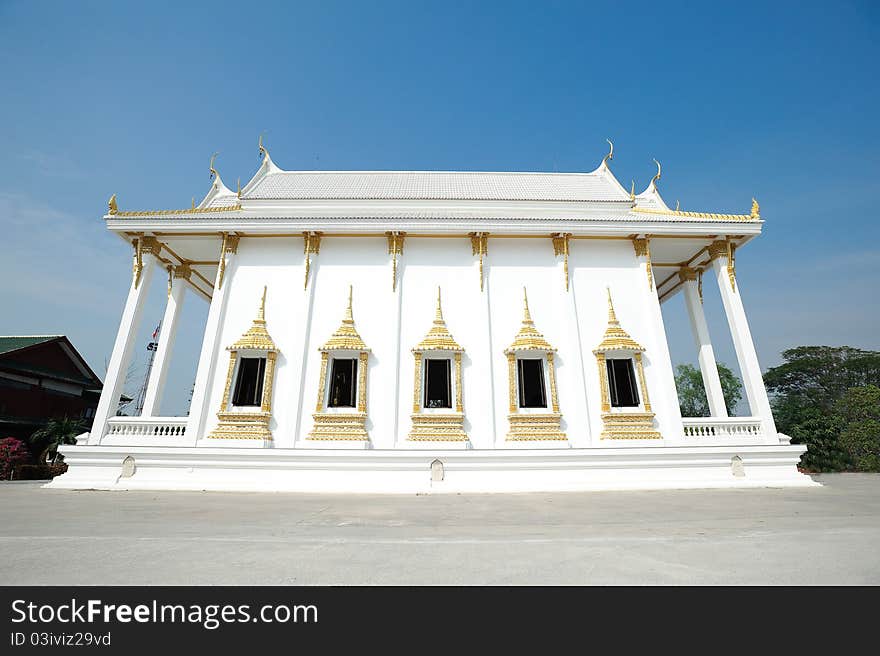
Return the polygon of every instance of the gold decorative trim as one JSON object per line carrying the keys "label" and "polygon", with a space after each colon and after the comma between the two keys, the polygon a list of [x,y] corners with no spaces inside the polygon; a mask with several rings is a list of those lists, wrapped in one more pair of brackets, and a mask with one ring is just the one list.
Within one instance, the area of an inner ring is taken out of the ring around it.
{"label": "gold decorative trim", "polygon": [[316,413],[321,413],[324,409],[324,400],[326,388],[326,382],[329,360],[329,354],[326,350],[321,353],[321,366],[319,380],[318,394],[316,406]]}
{"label": "gold decorative trim", "polygon": [[113,215],[118,215],[117,195],[113,194],[108,202],[108,214]]}
{"label": "gold decorative trim", "polygon": [[265,311],[265,307],[267,288],[264,286],[262,297],[257,316],[254,320],[252,325],[242,336],[239,340],[229,347],[229,350],[259,350],[273,352],[277,350],[276,346],[266,328]]}
{"label": "gold decorative trim", "polygon": [[488,253],[488,237],[489,233],[483,232],[473,232],[468,234],[471,240],[472,250],[472,255],[479,255],[479,264],[480,286],[481,293],[484,289],[484,273],[483,262],[484,258]]}
{"label": "gold decorative trim", "polygon": [[508,387],[509,399],[509,414],[515,414],[518,408],[516,396],[516,375],[515,354],[511,352],[506,353],[508,362],[508,373],[509,383]]}
{"label": "gold decorative trim", "polygon": [[321,242],[322,232],[308,231],[303,231],[304,245],[305,264],[304,283],[304,290],[307,289],[310,273],[310,258],[311,254],[319,255]]}
{"label": "gold decorative trim", "polygon": [[608,325],[605,332],[603,340],[593,352],[596,353],[618,350],[642,351],[646,350],[638,343],[621,327],[616,315],[611,298],[610,289],[607,289],[608,311]]}
{"label": "gold decorative trim", "polygon": [[462,361],[462,353],[454,353],[454,360],[456,388],[456,413],[463,413]]}
{"label": "gold decorative trim", "polygon": [[184,262],[178,265],[173,265],[173,275],[175,279],[180,279],[189,281],[193,272],[191,266],[188,262]]}
{"label": "gold decorative trim", "polygon": [[442,313],[441,292],[440,286],[438,288],[435,315],[432,326],[423,340],[413,348],[413,352],[420,351],[438,350],[455,351],[463,351],[463,348],[457,343],[448,330]]}
{"label": "gold decorative trim", "polygon": [[711,243],[707,250],[711,261],[720,258],[726,258],[726,268],[730,285],[732,291],[736,292],[735,275],[735,252],[736,246],[729,240],[718,240]]}
{"label": "gold decorative trim", "polygon": [[654,287],[652,266],[650,250],[650,240],[647,238],[634,238],[632,241],[636,256],[646,258],[646,272],[649,286],[649,290],[653,291]]}
{"label": "gold decorative trim", "polygon": [[556,351],[537,329],[531,317],[528,302],[526,289],[524,286],[524,307],[522,325],[514,341],[504,352],[505,354],[516,351],[525,350]]}
{"label": "gold decorative trim", "polygon": [[698,274],[696,269],[689,267],[681,267],[678,272],[680,282],[692,281],[696,281],[698,277]]}
{"label": "gold decorative trim", "polygon": [[595,354],[597,359],[597,364],[600,381],[601,403],[601,409],[603,413],[610,412],[611,407],[610,403],[609,388],[609,384],[607,376],[606,359],[605,353],[600,352]]}
{"label": "gold decorative trim", "polygon": [[661,433],[654,429],[654,412],[637,412],[621,413],[603,412],[601,416],[605,428],[600,435],[600,439],[635,439],[639,440],[662,439]]}
{"label": "gold decorative trim", "polygon": [[567,441],[567,436],[560,428],[561,414],[557,413],[514,413],[508,415],[510,429],[505,440],[511,442],[530,441]]}
{"label": "gold decorative trim", "polygon": [[708,213],[688,211],[656,209],[639,207],[634,207],[630,210],[635,213],[674,216],[684,218],[696,218],[708,220],[729,221],[750,221],[761,220],[750,215],[743,215],[716,213]]}
{"label": "gold decorative trim", "polygon": [[349,287],[348,304],[341,325],[331,336],[319,350],[324,351],[340,350],[369,351],[367,347],[356,330],[353,318],[352,305],[352,286]]}
{"label": "gold decorative trim", "polygon": [[314,424],[313,429],[308,435],[306,439],[310,441],[352,441],[365,442],[370,439],[365,428],[367,416],[365,412],[341,413],[313,413]]}
{"label": "gold decorative trim", "polygon": [[546,356],[548,367],[548,375],[550,384],[551,400],[551,405],[553,413],[559,413],[559,407],[555,371],[554,352],[548,352]]}
{"label": "gold decorative trim", "polygon": [[571,237],[571,233],[557,233],[551,237],[555,256],[564,255],[564,271],[565,287],[566,291],[569,291],[569,244]]}
{"label": "gold decorative trim", "polygon": [[160,210],[141,210],[121,211],[109,212],[109,214],[119,217],[165,216],[188,214],[199,214],[214,213],[238,211],[242,209],[241,203],[228,206],[204,207],[205,208],[193,207],[186,209]]}
{"label": "gold decorative trim", "polygon": [[398,257],[403,254],[404,242],[406,236],[405,232],[390,231],[385,233],[388,245],[388,253],[392,255],[392,290],[396,292],[397,284],[397,271]]}
{"label": "gold decorative trim", "polygon": [[158,256],[161,253],[162,245],[155,237],[149,236],[140,236],[132,240],[134,251],[133,272],[135,288],[139,287],[141,279],[143,267],[143,254]]}
{"label": "gold decorative trim", "polygon": [[752,203],[749,217],[753,220],[760,220],[760,207],[758,202],[753,196]]}
{"label": "gold decorative trim", "polygon": [[643,355],[640,351],[634,354],[638,378],[640,383],[643,400],[643,405],[645,412],[651,412],[652,410],[643,365]]}
{"label": "gold decorative trim", "polygon": [[422,352],[414,351],[414,387],[412,413],[415,415],[421,412],[422,376],[422,367],[423,357]]}
{"label": "gold decorative trim", "polygon": [[218,289],[222,289],[225,272],[227,255],[232,255],[237,253],[237,249],[241,238],[237,235],[226,232],[221,232],[222,239],[218,265]]}
{"label": "gold decorative trim", "polygon": [[701,305],[703,304],[703,270],[701,269],[698,273],[698,294]]}

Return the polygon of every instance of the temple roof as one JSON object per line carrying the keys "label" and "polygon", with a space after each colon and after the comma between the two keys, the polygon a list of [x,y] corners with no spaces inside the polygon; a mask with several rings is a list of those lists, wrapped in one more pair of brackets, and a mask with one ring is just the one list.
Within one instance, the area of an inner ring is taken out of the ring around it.
{"label": "temple roof", "polygon": [[390,200],[408,199],[417,200],[497,200],[550,201],[629,201],[628,194],[606,176],[599,173],[444,172],[435,171],[277,171],[265,175],[248,188],[242,197],[247,200],[279,199],[283,200],[328,199]]}

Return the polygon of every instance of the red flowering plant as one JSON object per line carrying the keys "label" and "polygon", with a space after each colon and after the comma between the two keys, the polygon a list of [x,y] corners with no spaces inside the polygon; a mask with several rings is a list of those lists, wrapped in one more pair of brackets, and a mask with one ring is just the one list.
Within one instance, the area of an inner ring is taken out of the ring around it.
{"label": "red flowering plant", "polygon": [[14,437],[8,437],[0,440],[0,480],[11,480],[16,465],[28,464],[31,460],[31,454],[24,442]]}

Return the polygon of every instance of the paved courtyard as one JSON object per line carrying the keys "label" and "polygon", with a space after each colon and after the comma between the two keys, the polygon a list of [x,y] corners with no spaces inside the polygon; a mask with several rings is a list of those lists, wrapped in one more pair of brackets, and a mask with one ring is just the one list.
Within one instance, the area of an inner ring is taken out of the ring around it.
{"label": "paved courtyard", "polygon": [[563,493],[510,495],[362,496],[242,493],[48,491],[30,483],[0,483],[0,584],[720,584],[880,584],[880,475],[840,474],[817,477],[826,487],[807,489]]}

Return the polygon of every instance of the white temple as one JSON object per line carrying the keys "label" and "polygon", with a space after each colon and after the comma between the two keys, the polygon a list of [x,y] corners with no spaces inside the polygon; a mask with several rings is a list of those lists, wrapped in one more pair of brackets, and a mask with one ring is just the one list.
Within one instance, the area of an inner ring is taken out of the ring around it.
{"label": "white temple", "polygon": [[[505,491],[814,485],[796,466],[805,449],[777,432],[736,278],[735,253],[763,229],[757,202],[745,216],[670,210],[657,191],[661,168],[640,195],[622,188],[608,166],[614,148],[591,173],[286,171],[277,167],[260,141],[262,164],[254,177],[237,192],[226,187],[212,165],[213,186],[202,202],[184,210],[122,211],[111,197],[106,226],[134,249],[132,278],[92,430],[62,450],[71,470],[48,485],[60,488],[420,492]],[[210,303],[188,417],[157,417],[185,294]],[[712,417],[681,417],[660,305],[677,293],[684,294]],[[142,416],[114,416],[150,284],[168,284],[167,306]],[[720,293],[750,408],[749,417],[728,417],[703,310],[702,294]]]}

